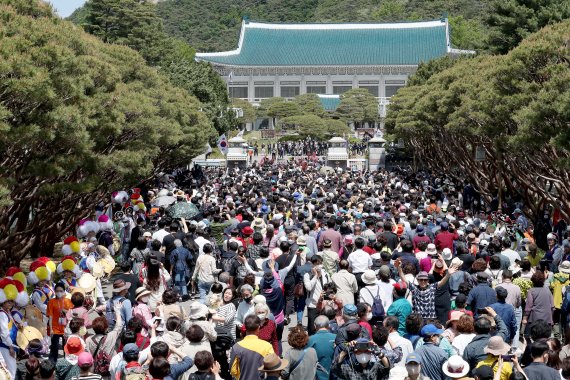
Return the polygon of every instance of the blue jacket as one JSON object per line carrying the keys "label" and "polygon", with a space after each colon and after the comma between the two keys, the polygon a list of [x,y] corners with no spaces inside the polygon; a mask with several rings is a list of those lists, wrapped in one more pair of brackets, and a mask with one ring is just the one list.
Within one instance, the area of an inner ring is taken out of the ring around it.
{"label": "blue jacket", "polygon": [[[328,371],[330,371],[333,356],[334,352],[334,342],[337,335],[328,331],[320,330],[309,338],[309,342],[307,347],[313,347],[317,353],[318,363]],[[317,376],[318,380],[329,380],[329,374],[325,373],[318,366],[317,371]]]}
{"label": "blue jacket", "polygon": [[469,293],[467,300],[467,304],[471,306],[471,309],[474,313],[476,318],[478,316],[477,309],[484,308],[492,304],[497,302],[495,290],[490,287],[487,283],[480,283],[472,289]]}
{"label": "blue jacket", "polygon": [[508,332],[507,340],[504,342],[510,343],[516,334],[517,328],[517,321],[515,315],[515,310],[513,306],[504,302],[499,301],[490,305],[490,306],[501,318],[504,322],[507,328]]}

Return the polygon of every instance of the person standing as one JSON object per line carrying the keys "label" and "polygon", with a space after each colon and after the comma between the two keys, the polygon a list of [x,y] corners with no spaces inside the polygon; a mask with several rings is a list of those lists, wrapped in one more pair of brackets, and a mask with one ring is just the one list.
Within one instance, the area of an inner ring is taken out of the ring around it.
{"label": "person standing", "polygon": [[329,327],[329,321],[327,317],[322,314],[315,319],[315,327],[316,333],[310,337],[307,347],[312,347],[316,352],[318,360],[317,372],[316,372],[318,380],[328,380],[329,376],[328,369],[330,369],[334,352],[334,343],[336,336],[336,334],[331,333]]}
{"label": "person standing", "polygon": [[321,257],[315,254],[311,259],[313,266],[311,273],[306,273],[303,278],[304,286],[308,293],[307,296],[307,311],[308,323],[307,328],[309,335],[313,335],[315,332],[314,322],[317,315],[317,305],[321,296],[321,294],[324,288],[324,284],[327,284],[330,280],[330,278],[326,272],[322,270],[321,261]]}
{"label": "person standing", "polygon": [[65,285],[62,283],[57,283],[55,287],[56,298],[52,298],[48,302],[46,315],[48,316],[51,336],[51,342],[49,358],[53,363],[57,362],[60,345],[59,343],[60,339],[64,345],[64,332],[67,322],[66,317],[67,311],[72,309],[73,307],[71,300],[65,297]]}
{"label": "person standing", "polygon": [[560,374],[557,370],[546,365],[549,357],[549,347],[547,343],[542,341],[538,341],[531,343],[531,354],[533,361],[523,369],[528,379],[533,380],[560,380]]}
{"label": "person standing", "polygon": [[502,319],[506,325],[509,333],[506,340],[507,343],[511,342],[514,338],[516,334],[517,328],[517,322],[515,314],[515,310],[513,305],[506,303],[506,300],[508,293],[506,289],[500,286],[495,288],[497,302],[490,305],[490,306]]}
{"label": "person standing", "polygon": [[223,270],[216,267],[216,259],[212,256],[213,248],[211,244],[207,243],[203,247],[204,254],[198,257],[192,278],[195,283],[197,282],[201,301],[202,303],[206,303],[206,296],[209,292],[211,286],[216,280],[214,276]]}
{"label": "person standing", "polygon": [[439,347],[439,345],[443,331],[432,324],[428,324],[421,329],[421,335],[424,340],[424,344],[416,348],[415,354],[418,358],[420,362],[423,374],[432,380],[445,380],[445,375],[443,372],[443,365],[447,360],[448,356],[443,349]]}
{"label": "person standing", "polygon": [[369,270],[372,265],[372,260],[369,254],[363,250],[365,243],[364,239],[359,237],[354,242],[356,250],[348,255],[348,262],[350,266],[352,273],[355,275],[359,289],[360,289],[367,285],[363,282],[362,277],[365,271]]}
{"label": "person standing", "polygon": [[336,298],[341,300],[343,305],[351,304],[355,303],[354,295],[358,292],[358,287],[356,278],[353,274],[348,271],[349,267],[349,264],[347,260],[341,260],[339,263],[339,268],[340,270],[332,275],[332,282],[336,285],[337,289]]}
{"label": "person standing", "polygon": [[262,340],[257,337],[261,323],[260,319],[255,315],[248,315],[244,321],[246,335],[244,339],[233,346],[230,352],[230,372],[233,377],[238,380],[247,380],[262,379],[262,374],[259,368],[263,366],[264,358],[271,354],[275,354],[270,343]]}

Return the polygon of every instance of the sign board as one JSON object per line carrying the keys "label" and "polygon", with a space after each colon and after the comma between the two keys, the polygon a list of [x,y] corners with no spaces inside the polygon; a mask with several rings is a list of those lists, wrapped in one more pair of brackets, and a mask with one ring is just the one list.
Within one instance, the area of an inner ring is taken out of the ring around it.
{"label": "sign board", "polygon": [[477,145],[475,151],[475,161],[480,162],[485,160],[486,158],[486,152],[484,147],[480,145]]}

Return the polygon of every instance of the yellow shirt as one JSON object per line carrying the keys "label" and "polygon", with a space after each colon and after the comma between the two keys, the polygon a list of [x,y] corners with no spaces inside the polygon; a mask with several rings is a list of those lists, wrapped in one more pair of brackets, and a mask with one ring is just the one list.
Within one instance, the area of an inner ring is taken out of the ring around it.
{"label": "yellow shirt", "polygon": [[[488,366],[492,368],[494,373],[496,374],[498,370],[498,358],[488,354],[487,358],[479,362],[476,367],[478,368],[482,366]],[[512,364],[508,362],[504,362],[500,376],[500,380],[509,380],[513,371]]]}

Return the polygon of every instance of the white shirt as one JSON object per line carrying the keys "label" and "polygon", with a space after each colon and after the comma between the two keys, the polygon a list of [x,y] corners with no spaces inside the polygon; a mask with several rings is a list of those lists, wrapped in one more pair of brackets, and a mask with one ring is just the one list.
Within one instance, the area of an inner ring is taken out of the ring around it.
{"label": "white shirt", "polygon": [[393,288],[394,290],[393,284],[396,282],[392,279],[390,279],[388,283],[386,283],[380,280],[379,279],[378,284],[383,294],[382,296],[383,304],[385,311],[387,311],[393,301]]}
{"label": "white shirt", "polygon": [[153,233],[152,238],[153,240],[157,240],[161,242],[162,243],[165,236],[169,234],[169,232],[164,229],[161,229]]}
{"label": "white shirt", "polygon": [[210,241],[201,236],[199,236],[195,239],[195,243],[198,245],[199,249],[199,256],[202,255],[203,255],[203,248],[205,244],[210,243]]}
{"label": "white shirt", "polygon": [[[359,295],[359,301],[367,304],[371,307],[373,306],[374,298],[378,296],[382,301],[383,306],[387,303],[384,293],[381,288],[378,284],[374,285],[367,285],[360,290]],[[385,313],[387,310],[385,307]]]}
{"label": "white shirt", "polygon": [[352,269],[352,274],[362,273],[367,270],[372,266],[372,260],[369,254],[362,250],[363,249],[358,249],[349,255],[348,260],[349,264]]}
{"label": "white shirt", "polygon": [[320,274],[321,274],[320,279],[316,276],[311,277],[313,273],[305,273],[303,279],[304,284],[306,289],[308,293],[307,297],[306,304],[308,308],[316,308],[324,285],[330,282],[330,278],[326,272],[321,269]]}
{"label": "white shirt", "polygon": [[[394,343],[395,347],[401,347],[403,355],[401,360],[393,365],[398,366],[405,367],[405,363],[408,355],[414,351],[412,343],[407,339],[399,335],[397,331],[395,331],[389,334],[388,338]],[[390,344],[386,344],[385,347],[390,347]]]}
{"label": "white shirt", "polygon": [[453,339],[452,346],[457,352],[458,355],[463,356],[464,351],[467,345],[472,341],[476,334],[472,333],[470,334],[460,334],[458,335]]}
{"label": "white shirt", "polygon": [[508,248],[500,252],[504,255],[509,258],[511,267],[512,266],[515,265],[515,261],[517,260],[520,261],[521,259],[520,255],[515,251],[509,248]]}

